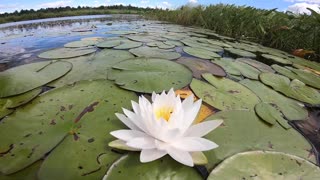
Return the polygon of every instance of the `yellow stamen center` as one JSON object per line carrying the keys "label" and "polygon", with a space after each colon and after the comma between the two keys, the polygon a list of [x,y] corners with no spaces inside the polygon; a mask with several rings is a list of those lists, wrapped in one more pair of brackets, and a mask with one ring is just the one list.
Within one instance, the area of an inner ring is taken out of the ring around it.
{"label": "yellow stamen center", "polygon": [[171,107],[164,107],[157,109],[155,112],[156,118],[158,119],[162,118],[166,120],[167,121],[169,121],[170,117],[173,112],[173,108]]}

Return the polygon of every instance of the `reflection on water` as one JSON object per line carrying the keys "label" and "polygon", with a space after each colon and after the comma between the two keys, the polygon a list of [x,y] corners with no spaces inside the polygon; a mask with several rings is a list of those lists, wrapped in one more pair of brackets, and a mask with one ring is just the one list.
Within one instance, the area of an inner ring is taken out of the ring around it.
{"label": "reflection on water", "polygon": [[[0,27],[0,71],[18,65],[28,63],[32,61],[39,61],[35,54],[46,49],[61,47],[65,44],[72,41],[79,40],[85,37],[90,37],[97,36],[106,37],[115,36],[110,34],[106,34],[107,31],[112,30],[126,30],[138,27],[131,24],[139,25],[138,24],[143,22],[140,16],[136,15],[96,15],[94,16],[79,16],[75,17],[53,18],[39,20],[35,20],[12,23],[1,24]],[[74,30],[79,28],[88,30],[84,32],[74,32]]]}

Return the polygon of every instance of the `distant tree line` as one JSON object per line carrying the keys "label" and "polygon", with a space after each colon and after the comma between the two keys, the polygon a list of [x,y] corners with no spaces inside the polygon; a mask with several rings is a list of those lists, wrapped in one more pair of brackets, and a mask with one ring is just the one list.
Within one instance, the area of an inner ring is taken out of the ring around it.
{"label": "distant tree line", "polygon": [[128,6],[120,5],[111,5],[113,6],[108,6],[90,7],[86,6],[70,7],[71,6],[52,8],[42,8],[38,10],[32,10],[34,9],[27,10],[21,9],[23,10],[17,11],[17,10],[11,13],[6,13],[0,14],[0,23],[15,22],[19,21],[28,20],[47,18],[58,17],[69,16],[88,15],[111,14],[117,14],[121,13],[126,14],[142,14],[148,11],[152,10],[152,8],[147,8],[137,7],[129,5]]}

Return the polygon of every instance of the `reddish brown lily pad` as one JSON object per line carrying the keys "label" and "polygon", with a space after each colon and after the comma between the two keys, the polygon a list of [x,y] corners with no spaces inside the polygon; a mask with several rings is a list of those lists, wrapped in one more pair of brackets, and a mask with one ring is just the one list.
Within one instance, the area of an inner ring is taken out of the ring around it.
{"label": "reddish brown lily pad", "polygon": [[191,69],[195,78],[201,79],[201,74],[208,73],[210,73],[216,76],[224,77],[227,75],[224,69],[220,66],[216,64],[206,60],[199,59],[199,58],[181,57],[176,62],[184,65]]}

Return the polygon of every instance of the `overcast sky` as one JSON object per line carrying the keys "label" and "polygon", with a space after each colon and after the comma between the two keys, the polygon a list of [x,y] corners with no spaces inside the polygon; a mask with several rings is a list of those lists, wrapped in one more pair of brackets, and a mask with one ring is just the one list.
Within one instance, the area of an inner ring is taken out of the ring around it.
{"label": "overcast sky", "polygon": [[74,7],[81,6],[90,6],[94,7],[104,5],[119,5],[119,4],[136,6],[143,7],[154,7],[174,9],[180,6],[188,3],[195,4],[209,5],[210,4],[224,3],[231,4],[253,6],[259,8],[269,9],[276,8],[280,11],[284,11],[289,10],[298,13],[309,12],[305,7],[309,7],[319,12],[320,0],[0,0],[0,13],[8,12],[12,12],[16,10],[27,9],[36,9],[52,7],[57,7],[70,6]]}

